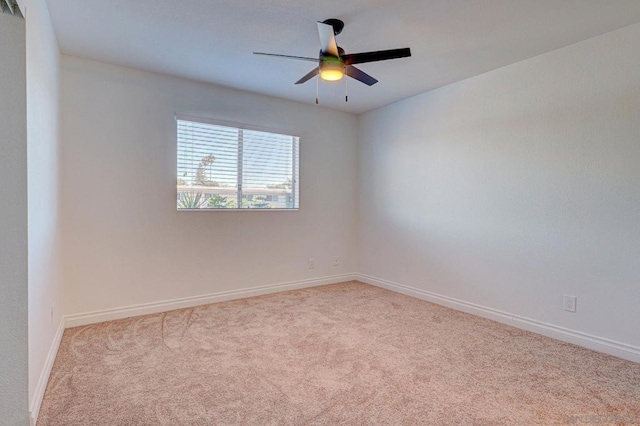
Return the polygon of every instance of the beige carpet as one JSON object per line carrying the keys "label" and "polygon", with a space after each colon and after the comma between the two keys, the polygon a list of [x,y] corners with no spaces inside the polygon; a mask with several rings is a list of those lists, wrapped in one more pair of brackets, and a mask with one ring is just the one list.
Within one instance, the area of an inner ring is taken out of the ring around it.
{"label": "beige carpet", "polygon": [[640,424],[640,364],[625,361],[371,286],[350,282],[198,307],[69,329],[65,332],[41,409],[38,425],[372,425],[407,425]]}

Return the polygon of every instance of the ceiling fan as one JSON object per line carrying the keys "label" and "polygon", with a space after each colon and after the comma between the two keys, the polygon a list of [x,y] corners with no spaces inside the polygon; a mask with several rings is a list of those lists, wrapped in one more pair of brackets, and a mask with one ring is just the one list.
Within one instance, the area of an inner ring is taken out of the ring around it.
{"label": "ceiling fan", "polygon": [[253,54],[316,62],[318,66],[294,83],[301,84],[318,75],[325,81],[337,81],[342,79],[345,75],[355,79],[369,86],[375,85],[379,81],[353,65],[356,64],[402,58],[411,56],[410,48],[403,48],[369,52],[350,54],[345,54],[345,50],[338,46],[336,41],[335,36],[341,33],[344,27],[344,22],[338,19],[329,19],[317,23],[321,47],[318,58],[304,57],[257,52]]}

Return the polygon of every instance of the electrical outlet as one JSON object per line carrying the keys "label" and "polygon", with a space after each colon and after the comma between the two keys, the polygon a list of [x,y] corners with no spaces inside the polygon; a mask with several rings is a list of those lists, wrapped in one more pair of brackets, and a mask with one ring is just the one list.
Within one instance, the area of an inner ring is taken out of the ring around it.
{"label": "electrical outlet", "polygon": [[577,301],[577,297],[576,296],[564,295],[563,304],[563,310],[570,312],[576,312]]}
{"label": "electrical outlet", "polygon": [[338,256],[334,256],[333,259],[333,266],[339,266],[340,262],[339,264],[339,258]]}
{"label": "electrical outlet", "polygon": [[315,269],[315,258],[309,258],[308,261],[308,269]]}

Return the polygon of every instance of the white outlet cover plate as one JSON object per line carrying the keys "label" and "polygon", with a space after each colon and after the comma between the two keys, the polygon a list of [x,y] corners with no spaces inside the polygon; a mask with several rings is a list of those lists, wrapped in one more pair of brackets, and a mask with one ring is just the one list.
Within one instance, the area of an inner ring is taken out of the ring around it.
{"label": "white outlet cover plate", "polygon": [[576,296],[566,295],[564,295],[563,304],[563,308],[565,311],[572,312],[576,312],[576,306],[577,300]]}

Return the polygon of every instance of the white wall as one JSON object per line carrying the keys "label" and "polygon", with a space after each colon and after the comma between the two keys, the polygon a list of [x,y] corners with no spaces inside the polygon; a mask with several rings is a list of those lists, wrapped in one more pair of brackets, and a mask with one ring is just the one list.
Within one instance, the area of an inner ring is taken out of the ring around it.
{"label": "white wall", "polygon": [[28,237],[29,347],[29,393],[31,409],[37,410],[46,384],[47,370],[47,357],[52,346],[62,315],[62,292],[60,274],[60,252],[59,248],[60,232],[58,209],[58,160],[59,142],[58,119],[59,90],[59,50],[46,2],[42,0],[28,0],[24,3],[26,19],[27,125],[28,153]]}
{"label": "white wall", "polygon": [[[63,55],[61,82],[62,110],[62,197],[64,268],[66,314],[75,314],[146,303],[355,272],[356,233],[355,210],[357,120],[354,116],[321,108],[166,76],[119,67]],[[176,112],[293,131],[301,135],[300,155],[301,209],[296,212],[176,212]],[[310,256],[316,259],[316,269],[307,269],[307,260]],[[341,266],[331,265],[333,255],[340,256]]]}
{"label": "white wall", "polygon": [[23,19],[6,14],[0,13],[0,115],[2,122],[0,129],[0,197],[2,201],[0,208],[0,423],[10,425],[28,425],[28,383],[27,269],[27,139],[25,33],[25,24]]}
{"label": "white wall", "polygon": [[[640,70],[640,23],[626,28],[420,95],[366,114],[360,117],[359,168],[359,272],[367,275],[630,345],[640,348]],[[562,294],[578,296],[578,311],[574,314],[562,311]]]}
{"label": "white wall", "polygon": [[[63,56],[61,78],[62,113],[61,196],[66,314],[76,314],[353,272],[397,283],[598,338],[609,339],[634,348],[640,347],[637,308],[640,304],[639,268],[640,240],[640,144],[640,119],[640,87],[637,83],[639,25],[635,25],[433,91],[354,118],[343,113],[176,78]],[[177,112],[288,130],[302,134],[300,212],[175,212],[175,122],[172,115]],[[562,311],[562,294],[578,295],[578,313]],[[316,257],[317,269],[307,270],[307,258]],[[341,256],[341,267],[330,266],[333,255]]]}

